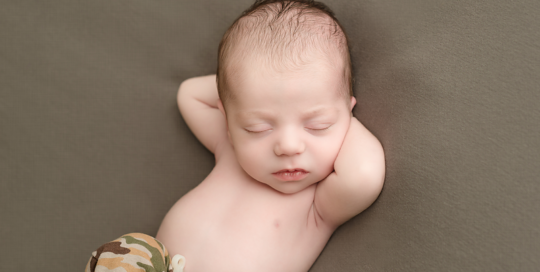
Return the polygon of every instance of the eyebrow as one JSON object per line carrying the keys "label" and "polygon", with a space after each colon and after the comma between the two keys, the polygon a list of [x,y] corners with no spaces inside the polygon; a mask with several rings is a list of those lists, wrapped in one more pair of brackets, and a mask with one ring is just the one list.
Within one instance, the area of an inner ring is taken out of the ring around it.
{"label": "eyebrow", "polygon": [[[319,107],[315,107],[306,111],[302,113],[302,117],[307,119],[318,115],[337,113],[338,110],[334,108],[325,106],[321,106]],[[239,115],[242,117],[248,118],[250,117],[254,117],[271,118],[275,115],[270,112],[262,110],[249,110],[251,111],[244,112]]]}
{"label": "eyebrow", "polygon": [[271,118],[275,115],[267,111],[259,110],[251,110],[249,111],[240,113],[239,116],[244,118],[257,117],[267,118]]}
{"label": "eyebrow", "polygon": [[305,118],[314,117],[314,116],[326,114],[330,113],[337,113],[338,110],[332,107],[322,106],[320,107],[316,107],[304,112],[302,116]]}

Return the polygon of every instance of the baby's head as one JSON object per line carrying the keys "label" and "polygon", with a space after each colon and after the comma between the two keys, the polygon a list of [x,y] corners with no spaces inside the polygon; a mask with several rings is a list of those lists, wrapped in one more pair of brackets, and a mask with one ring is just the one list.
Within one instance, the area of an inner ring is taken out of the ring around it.
{"label": "baby's head", "polygon": [[323,61],[334,69],[339,69],[342,80],[342,85],[340,90],[348,100],[353,94],[352,89],[352,72],[347,37],[341,26],[330,9],[322,3],[311,0],[257,0],[251,7],[244,11],[225,33],[219,46],[217,77],[217,82],[220,98],[225,105],[231,99],[235,99],[235,94],[230,82],[245,79],[242,71],[246,69],[255,69],[260,70],[267,69],[280,73],[289,73],[298,71],[316,61]]}
{"label": "baby's head", "polygon": [[351,111],[356,101],[352,95],[352,80],[350,59],[346,35],[330,9],[321,3],[313,1],[262,1],[258,0],[235,21],[225,34],[219,46],[217,84],[221,102],[220,109],[226,116],[230,139],[240,165],[253,178],[285,193],[297,192],[323,179],[332,172],[334,163],[350,123]]}

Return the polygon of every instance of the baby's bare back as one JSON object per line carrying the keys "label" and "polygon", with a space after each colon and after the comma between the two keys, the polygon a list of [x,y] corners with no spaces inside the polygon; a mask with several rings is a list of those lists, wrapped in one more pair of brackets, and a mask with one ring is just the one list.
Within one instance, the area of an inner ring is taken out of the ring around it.
{"label": "baby's bare back", "polygon": [[163,242],[172,256],[180,254],[186,257],[185,272],[241,271],[269,271],[298,272],[307,271],[321,252],[334,229],[325,225],[314,211],[312,207],[315,191],[315,184],[296,194],[283,194],[249,177],[239,166],[232,150],[228,147],[223,153],[210,175],[198,186],[180,199],[167,214],[158,232],[157,239]]}

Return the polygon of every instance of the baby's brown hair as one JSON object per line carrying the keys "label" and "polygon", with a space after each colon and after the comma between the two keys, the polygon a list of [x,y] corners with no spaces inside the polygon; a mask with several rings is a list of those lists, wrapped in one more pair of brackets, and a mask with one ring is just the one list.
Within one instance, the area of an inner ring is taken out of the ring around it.
{"label": "baby's brown hair", "polygon": [[227,100],[234,98],[228,84],[229,78],[238,72],[237,64],[251,57],[257,57],[276,71],[294,71],[309,63],[308,58],[314,56],[328,55],[337,50],[339,55],[343,61],[343,74],[342,95],[349,97],[353,95],[352,88],[352,68],[347,37],[343,29],[331,10],[323,3],[311,0],[256,0],[254,4],[242,13],[225,33],[220,43],[218,54],[217,85],[220,98],[225,106]]}

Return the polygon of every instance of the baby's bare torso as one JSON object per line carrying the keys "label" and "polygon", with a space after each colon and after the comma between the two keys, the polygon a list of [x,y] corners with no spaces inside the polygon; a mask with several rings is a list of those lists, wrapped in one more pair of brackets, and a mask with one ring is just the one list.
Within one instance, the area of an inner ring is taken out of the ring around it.
{"label": "baby's bare torso", "polygon": [[315,184],[296,194],[283,194],[249,177],[240,167],[237,162],[231,147],[227,146],[216,163],[215,167],[208,177],[199,185],[180,199],[167,214],[156,237],[164,243],[172,256],[180,254],[186,257],[185,272],[223,272],[230,271],[241,272],[266,271],[297,272],[308,271],[322,250],[334,230],[323,223],[312,207],[316,185]]}

